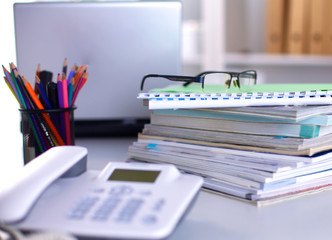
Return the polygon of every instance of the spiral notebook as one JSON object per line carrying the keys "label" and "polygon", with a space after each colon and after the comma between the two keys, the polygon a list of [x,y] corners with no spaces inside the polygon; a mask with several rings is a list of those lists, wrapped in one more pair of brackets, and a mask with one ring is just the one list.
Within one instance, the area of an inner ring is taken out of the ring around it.
{"label": "spiral notebook", "polygon": [[192,84],[187,87],[181,86],[172,86],[167,88],[155,89],[148,93],[139,93],[138,98],[143,100],[144,104],[148,105],[149,109],[169,109],[192,108],[208,108],[231,107],[260,106],[274,106],[297,105],[332,105],[332,84],[261,84],[254,86],[252,92],[241,92],[236,88],[232,88],[226,91],[225,87],[221,85],[213,85],[205,86],[204,91],[202,89],[200,84]]}

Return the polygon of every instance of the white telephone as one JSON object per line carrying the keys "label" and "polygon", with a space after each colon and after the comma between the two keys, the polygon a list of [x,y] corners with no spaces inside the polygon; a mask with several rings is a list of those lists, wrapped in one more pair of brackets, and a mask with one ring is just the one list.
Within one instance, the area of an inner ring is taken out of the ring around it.
{"label": "white telephone", "polygon": [[[86,171],[87,151],[84,147],[70,146],[52,148],[26,165],[17,181],[9,186],[4,190],[0,190],[0,220],[23,230],[46,230],[70,233],[78,236],[104,238],[131,239],[159,239],[167,237],[174,229],[198,193],[203,181],[201,177],[181,173],[172,165],[137,163],[111,162],[100,172],[96,171]],[[59,178],[62,176],[74,176],[76,177]]]}

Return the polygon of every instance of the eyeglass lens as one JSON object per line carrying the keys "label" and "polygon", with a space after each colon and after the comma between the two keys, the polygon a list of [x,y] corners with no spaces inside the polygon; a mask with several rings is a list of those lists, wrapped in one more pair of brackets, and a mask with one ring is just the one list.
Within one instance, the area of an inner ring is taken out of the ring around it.
{"label": "eyeglass lens", "polygon": [[217,84],[226,84],[226,86],[228,89],[231,83],[231,75],[227,73],[210,73],[206,75],[205,74],[204,81],[204,85]]}
{"label": "eyeglass lens", "polygon": [[238,75],[239,83],[241,91],[248,91],[252,90],[253,86],[256,84],[256,73],[253,71],[246,71],[248,72],[243,72]]}
{"label": "eyeglass lens", "polygon": [[[242,91],[250,91],[255,84],[256,82],[256,75],[254,71],[246,71],[248,72],[243,72],[238,74],[238,79],[234,80],[234,85],[235,87],[239,87]],[[232,82],[232,78],[231,74],[227,73],[208,73],[204,78],[204,85],[215,84],[225,84],[226,88],[230,88]]]}

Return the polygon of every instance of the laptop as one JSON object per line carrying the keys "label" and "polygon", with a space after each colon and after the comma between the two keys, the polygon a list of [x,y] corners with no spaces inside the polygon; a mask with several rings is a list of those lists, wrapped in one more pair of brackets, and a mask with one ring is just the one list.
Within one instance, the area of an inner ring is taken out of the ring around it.
{"label": "laptop", "polygon": [[[52,2],[18,3],[14,4],[15,35],[16,39],[17,66],[20,73],[32,83],[39,63],[42,70],[53,72],[53,81],[56,81],[56,75],[62,72],[62,64],[66,57],[68,61],[68,72],[73,64],[82,65],[88,65],[89,76],[76,101],[75,119],[76,135],[119,135],[136,134],[149,119],[149,111],[137,97],[140,90],[140,83],[143,76],[150,73],[169,74],[179,74],[181,70],[180,42],[181,28],[181,3],[177,1],[121,1],[107,2],[102,1],[98,2]],[[157,82],[150,82],[146,89],[162,87],[170,83],[161,80]]]}

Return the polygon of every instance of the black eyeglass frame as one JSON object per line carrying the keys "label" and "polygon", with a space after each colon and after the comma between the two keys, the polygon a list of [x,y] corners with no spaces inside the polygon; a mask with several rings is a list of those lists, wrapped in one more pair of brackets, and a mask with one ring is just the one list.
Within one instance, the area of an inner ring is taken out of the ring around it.
{"label": "black eyeglass frame", "polygon": [[[245,70],[247,71],[239,72],[235,72],[215,71],[206,71],[201,73],[196,76],[189,76],[171,75],[167,75],[149,74],[144,76],[141,82],[140,88],[142,92],[144,85],[146,79],[154,77],[155,78],[164,78],[173,81],[178,81],[185,82],[182,86],[187,86],[192,83],[202,83],[202,87],[204,90],[204,80],[206,75],[216,73],[220,73],[229,74],[230,76],[229,82],[226,81],[225,83],[228,89],[231,85],[232,80],[233,81],[237,82],[235,83],[233,82],[234,85],[239,88],[241,87],[240,85],[239,76],[244,74],[248,74],[253,75],[255,80],[254,85],[256,84],[257,78],[257,74],[256,70]],[[232,79],[236,77],[237,79],[235,80]]]}

